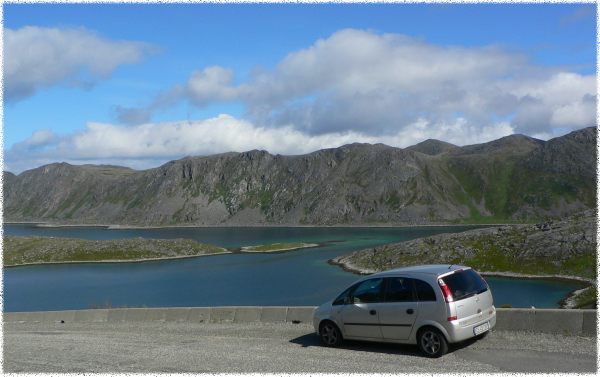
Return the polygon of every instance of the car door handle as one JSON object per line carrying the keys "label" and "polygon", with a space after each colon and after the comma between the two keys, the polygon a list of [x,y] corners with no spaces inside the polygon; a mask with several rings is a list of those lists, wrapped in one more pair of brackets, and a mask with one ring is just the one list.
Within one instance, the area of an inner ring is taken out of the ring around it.
{"label": "car door handle", "polygon": [[370,312],[370,315],[376,315],[376,310],[370,310],[369,314]]}
{"label": "car door handle", "polygon": [[406,312],[408,314],[413,314],[414,312],[414,310],[412,309],[407,309]]}

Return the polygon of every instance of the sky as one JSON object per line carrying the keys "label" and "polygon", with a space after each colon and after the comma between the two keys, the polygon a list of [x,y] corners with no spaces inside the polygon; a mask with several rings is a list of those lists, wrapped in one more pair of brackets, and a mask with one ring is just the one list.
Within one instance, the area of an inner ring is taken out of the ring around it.
{"label": "sky", "polygon": [[280,154],[300,154],[355,142],[382,143],[403,148],[431,138],[461,145],[480,143],[517,133],[546,140],[596,123],[596,7],[591,4],[505,4],[28,4],[4,4],[4,62],[3,125],[5,169],[16,173],[53,162],[108,164],[147,169],[184,156],[261,149]]}

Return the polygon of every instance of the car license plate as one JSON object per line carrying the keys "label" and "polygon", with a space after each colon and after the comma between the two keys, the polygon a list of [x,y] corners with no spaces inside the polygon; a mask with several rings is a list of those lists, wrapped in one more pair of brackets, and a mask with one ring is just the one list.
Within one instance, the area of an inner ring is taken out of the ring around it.
{"label": "car license plate", "polygon": [[487,322],[475,327],[474,326],[473,333],[474,331],[474,335],[478,335],[487,331],[490,329],[490,325],[489,322]]}

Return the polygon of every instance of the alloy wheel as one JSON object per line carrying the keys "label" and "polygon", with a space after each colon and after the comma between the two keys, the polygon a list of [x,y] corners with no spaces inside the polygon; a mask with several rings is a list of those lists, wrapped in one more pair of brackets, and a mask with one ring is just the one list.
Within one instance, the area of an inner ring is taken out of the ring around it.
{"label": "alloy wheel", "polygon": [[433,355],[437,353],[440,349],[441,345],[441,341],[438,334],[432,331],[426,331],[421,338],[421,343],[422,347],[428,354]]}
{"label": "alloy wheel", "polygon": [[338,330],[332,324],[328,323],[322,326],[321,337],[325,344],[329,345],[330,346],[336,345],[339,339],[339,337]]}

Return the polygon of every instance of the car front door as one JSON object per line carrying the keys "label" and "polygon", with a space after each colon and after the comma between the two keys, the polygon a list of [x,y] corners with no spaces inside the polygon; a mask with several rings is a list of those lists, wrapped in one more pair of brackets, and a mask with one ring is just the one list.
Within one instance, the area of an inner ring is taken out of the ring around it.
{"label": "car front door", "polygon": [[374,278],[362,282],[356,285],[349,295],[346,303],[341,310],[341,316],[344,329],[345,337],[352,338],[381,339],[382,335],[379,325],[379,318],[378,309],[381,304],[383,280],[382,278]]}
{"label": "car front door", "polygon": [[384,339],[407,340],[410,335],[418,313],[417,312],[419,307],[413,286],[413,279],[402,277],[391,277],[384,279],[383,301],[378,308],[380,328]]}

